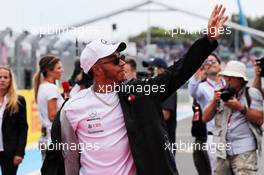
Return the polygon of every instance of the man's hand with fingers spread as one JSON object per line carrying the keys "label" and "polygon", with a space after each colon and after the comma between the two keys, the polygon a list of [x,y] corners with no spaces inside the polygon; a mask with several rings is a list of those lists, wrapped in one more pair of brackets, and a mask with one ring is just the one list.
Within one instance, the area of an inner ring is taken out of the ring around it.
{"label": "man's hand with fingers spread", "polygon": [[209,19],[208,26],[208,34],[207,36],[210,41],[212,41],[218,39],[220,36],[220,32],[218,31],[224,31],[220,29],[223,28],[224,23],[227,21],[228,17],[229,16],[224,16],[225,10],[227,9],[223,8],[223,5],[216,5]]}

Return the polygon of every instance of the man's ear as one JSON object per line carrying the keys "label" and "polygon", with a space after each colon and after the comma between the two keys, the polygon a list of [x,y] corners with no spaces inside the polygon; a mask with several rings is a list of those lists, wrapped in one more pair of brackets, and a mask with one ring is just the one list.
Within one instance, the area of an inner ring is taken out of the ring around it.
{"label": "man's ear", "polygon": [[93,74],[96,76],[100,75],[98,76],[100,76],[104,73],[102,67],[98,65],[94,65],[92,68]]}

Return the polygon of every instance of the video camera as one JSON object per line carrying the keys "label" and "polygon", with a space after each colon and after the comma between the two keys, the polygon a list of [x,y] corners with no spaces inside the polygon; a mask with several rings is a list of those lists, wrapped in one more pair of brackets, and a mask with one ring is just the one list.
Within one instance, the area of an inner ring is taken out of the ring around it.
{"label": "video camera", "polygon": [[236,92],[234,88],[227,86],[225,87],[221,89],[220,88],[221,96],[220,98],[225,102],[229,100],[230,99],[235,96]]}
{"label": "video camera", "polygon": [[263,77],[264,77],[264,57],[259,58],[261,59],[256,59],[256,63],[260,66],[261,70],[261,72],[260,76]]}

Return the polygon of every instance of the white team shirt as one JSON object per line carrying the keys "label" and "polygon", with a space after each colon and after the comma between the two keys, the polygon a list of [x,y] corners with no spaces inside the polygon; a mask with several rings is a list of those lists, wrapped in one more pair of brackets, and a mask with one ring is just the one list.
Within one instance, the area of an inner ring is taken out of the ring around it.
{"label": "white team shirt", "polygon": [[[64,108],[66,116],[73,128],[78,138],[79,144],[87,146],[83,149],[80,158],[81,166],[80,171],[80,175],[135,175],[136,171],[130,148],[127,135],[123,114],[119,100],[118,94],[116,92],[106,93],[96,93],[97,97],[92,93],[91,88],[82,90],[67,102]],[[113,104],[110,106],[104,104],[98,97],[109,104]]]}

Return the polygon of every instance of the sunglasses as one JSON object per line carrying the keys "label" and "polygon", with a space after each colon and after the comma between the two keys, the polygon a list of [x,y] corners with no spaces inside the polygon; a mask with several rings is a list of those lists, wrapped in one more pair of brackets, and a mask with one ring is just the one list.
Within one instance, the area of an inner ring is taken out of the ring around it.
{"label": "sunglasses", "polygon": [[109,61],[103,62],[101,64],[113,63],[115,65],[119,65],[120,61],[120,60],[125,61],[125,56],[123,55],[113,55],[112,57],[114,58]]}
{"label": "sunglasses", "polygon": [[205,62],[204,60],[204,65],[213,65],[219,63],[216,61],[206,60]]}

